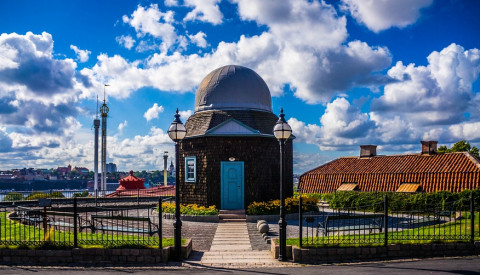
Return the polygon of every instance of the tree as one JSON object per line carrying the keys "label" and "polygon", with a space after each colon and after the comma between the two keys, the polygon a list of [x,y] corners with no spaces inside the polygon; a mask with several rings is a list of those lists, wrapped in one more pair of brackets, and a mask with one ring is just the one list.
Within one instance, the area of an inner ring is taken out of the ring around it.
{"label": "tree", "polygon": [[449,149],[447,146],[444,145],[439,147],[437,151],[438,153],[457,152],[468,152],[472,155],[478,157],[479,157],[479,149],[474,146],[472,148],[469,142],[465,140],[462,140],[457,142]]}

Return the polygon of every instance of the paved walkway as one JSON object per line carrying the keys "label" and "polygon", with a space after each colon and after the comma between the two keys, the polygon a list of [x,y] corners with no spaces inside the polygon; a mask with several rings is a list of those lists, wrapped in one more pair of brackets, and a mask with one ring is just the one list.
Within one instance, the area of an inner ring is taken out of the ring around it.
{"label": "paved walkway", "polygon": [[269,250],[253,250],[251,244],[246,222],[227,222],[223,223],[219,223],[209,251],[202,253],[204,254],[194,255],[193,259],[185,262],[185,266],[227,267],[267,267],[290,266],[295,265],[291,263],[283,263],[273,258]]}

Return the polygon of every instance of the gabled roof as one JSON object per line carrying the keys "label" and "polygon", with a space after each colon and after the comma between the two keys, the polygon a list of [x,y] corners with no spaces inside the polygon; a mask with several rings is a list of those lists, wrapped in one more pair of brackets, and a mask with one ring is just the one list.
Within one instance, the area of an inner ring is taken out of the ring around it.
{"label": "gabled roof", "polygon": [[278,119],[278,118],[275,114],[268,112],[249,110],[235,110],[225,111],[214,110],[208,111],[198,112],[188,118],[185,124],[187,131],[186,137],[194,137],[204,135],[211,129],[233,119],[238,122],[258,132],[259,135],[271,135],[273,138],[273,128]]}
{"label": "gabled roof", "polygon": [[256,135],[261,133],[257,130],[253,129],[250,127],[233,118],[227,120],[216,126],[206,131],[205,135]]}
{"label": "gabled roof", "polygon": [[480,161],[466,152],[451,153],[428,155],[413,154],[403,155],[377,156],[365,158],[355,157],[342,157],[318,167],[302,175],[299,181],[299,187],[307,192],[333,192],[343,183],[357,183],[360,191],[396,191],[402,183],[415,183],[420,184],[422,190],[428,192],[444,190],[456,192],[468,189],[480,188]]}

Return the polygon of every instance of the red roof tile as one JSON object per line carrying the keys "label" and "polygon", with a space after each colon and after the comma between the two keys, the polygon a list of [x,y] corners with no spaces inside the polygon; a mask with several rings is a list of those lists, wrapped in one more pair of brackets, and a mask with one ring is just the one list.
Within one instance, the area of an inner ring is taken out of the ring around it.
{"label": "red roof tile", "polygon": [[430,155],[411,154],[407,155],[377,156],[367,158],[353,157],[343,157],[320,166],[302,175],[299,181],[299,188],[307,192],[333,192],[343,183],[358,183],[358,190],[365,191],[396,191],[402,183],[418,183],[424,192],[433,192],[443,190],[457,192],[467,189],[480,188],[480,163],[476,158],[465,152],[450,153]]}

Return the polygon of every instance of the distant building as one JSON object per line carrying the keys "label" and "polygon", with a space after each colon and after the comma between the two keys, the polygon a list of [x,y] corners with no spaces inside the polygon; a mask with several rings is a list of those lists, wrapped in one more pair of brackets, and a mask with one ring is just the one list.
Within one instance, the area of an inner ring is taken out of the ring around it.
{"label": "distant building", "polygon": [[381,156],[376,154],[376,145],[365,145],[361,146],[360,156],[339,158],[318,167],[301,175],[299,182],[299,187],[303,192],[312,193],[322,193],[340,191],[372,191],[412,193],[417,192],[432,192],[441,191],[460,192],[466,189],[480,188],[480,161],[467,152],[437,154],[437,141],[422,141],[422,153],[413,154]]}
{"label": "distant building", "polygon": [[106,163],[106,172],[109,173],[115,173],[117,172],[117,168],[116,164],[112,163],[108,163],[107,165]]}
{"label": "distant building", "polygon": [[168,174],[169,172],[170,176],[175,176],[175,168],[173,164],[173,161],[171,161],[171,163],[169,167]]}
{"label": "distant building", "polygon": [[76,167],[73,169],[79,173],[79,174],[84,175],[88,175],[89,171],[90,170],[84,167]]}
{"label": "distant building", "polygon": [[71,173],[72,169],[71,165],[70,164],[66,167],[58,167],[57,169],[57,173],[63,175],[69,175]]}

